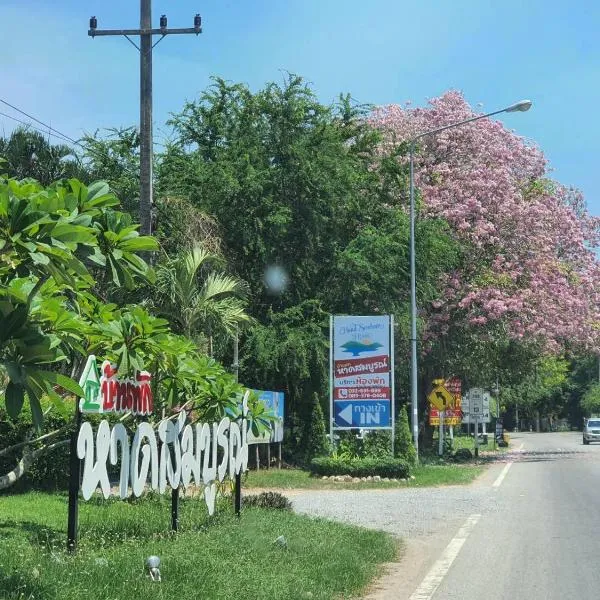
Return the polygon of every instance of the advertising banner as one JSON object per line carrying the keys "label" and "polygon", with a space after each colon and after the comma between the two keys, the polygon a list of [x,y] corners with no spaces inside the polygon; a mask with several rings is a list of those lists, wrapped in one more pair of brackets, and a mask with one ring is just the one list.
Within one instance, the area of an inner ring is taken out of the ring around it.
{"label": "advertising banner", "polygon": [[333,316],[331,324],[331,402],[332,428],[337,429],[366,428],[366,429],[388,429],[393,427],[393,355],[392,318],[388,316]]}

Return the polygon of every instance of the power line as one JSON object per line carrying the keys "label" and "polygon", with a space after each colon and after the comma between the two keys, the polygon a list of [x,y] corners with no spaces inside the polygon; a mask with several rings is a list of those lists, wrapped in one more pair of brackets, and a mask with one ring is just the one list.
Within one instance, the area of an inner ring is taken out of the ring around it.
{"label": "power line", "polygon": [[[48,131],[43,130],[30,123],[17,118],[13,116],[0,111],[0,115],[13,120],[25,126],[30,127],[43,134],[47,134],[66,142],[71,143],[83,149],[87,154],[103,160],[111,160],[109,155],[98,152],[88,145],[85,145],[56,129],[4,99],[0,98],[0,103],[4,104],[14,110],[28,118],[45,127]],[[120,165],[124,172],[137,179],[140,177],[139,172],[135,172],[125,165]],[[157,146],[162,144],[155,143]]]}
{"label": "power line", "polygon": [[[64,141],[71,143],[82,148],[85,152],[102,160],[107,159],[111,160],[109,156],[96,151],[88,145],[87,146],[54,128],[37,118],[16,106],[1,98],[0,102],[11,108],[21,114],[47,128],[47,131],[42,130],[32,124],[2,112],[0,114],[19,123],[32,128],[44,134],[46,133]],[[120,165],[124,172],[129,174],[135,178],[139,178],[139,173],[135,172],[123,165]]]}
{"label": "power line", "polygon": [[67,140],[74,144],[81,145],[81,144],[69,136],[53,128],[49,125],[40,120],[1,98],[0,97],[0,102],[41,125],[48,128],[50,131],[54,131],[61,136]]}
{"label": "power line", "polygon": [[42,129],[35,126],[29,122],[24,121],[6,113],[0,111],[0,116],[3,116],[12,120],[27,127],[30,127],[43,134],[47,134],[51,136],[66,142],[70,142],[70,140],[58,133],[52,133],[52,131],[47,131]]}

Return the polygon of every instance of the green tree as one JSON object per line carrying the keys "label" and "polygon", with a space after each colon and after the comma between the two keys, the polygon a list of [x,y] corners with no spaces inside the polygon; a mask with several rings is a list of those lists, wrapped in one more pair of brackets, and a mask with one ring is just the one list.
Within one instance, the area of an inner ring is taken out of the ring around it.
{"label": "green tree", "polygon": [[[255,311],[264,315],[269,306],[284,308],[314,297],[316,289],[324,289],[337,250],[364,225],[375,220],[381,204],[364,191],[377,177],[369,169],[369,152],[373,147],[371,130],[359,119],[360,109],[353,109],[347,99],[332,107],[322,105],[300,77],[290,75],[282,85],[270,84],[255,94],[242,84],[231,84],[219,79],[196,101],[186,104],[183,111],[171,119],[176,140],[168,146],[158,169],[158,188],[160,195],[185,198],[218,220],[222,233],[226,258],[238,275],[248,281],[255,299]],[[275,298],[270,295],[263,282],[265,271],[269,265],[280,265],[286,270],[290,284],[284,294]]]}
{"label": "green tree", "polygon": [[0,158],[4,159],[4,164],[0,165],[0,172],[4,172],[10,177],[20,180],[27,178],[35,179],[45,186],[58,180],[85,176],[85,171],[77,155],[70,146],[63,144],[51,144],[45,136],[34,130],[23,128],[16,128],[8,138],[0,138]]}
{"label": "green tree", "polygon": [[396,457],[403,458],[412,465],[416,460],[416,451],[412,441],[412,437],[407,414],[406,406],[402,406],[398,414],[395,430],[394,453]]}
{"label": "green tree", "polygon": [[328,454],[330,450],[330,446],[326,432],[326,424],[318,393],[313,393],[312,402],[310,408],[310,417],[306,420],[304,428],[302,448],[304,449],[304,459],[307,464],[314,458]]}
{"label": "green tree", "polygon": [[136,127],[108,129],[102,136],[98,130],[93,134],[86,134],[81,141],[83,148],[82,155],[90,181],[103,180],[108,182],[111,190],[121,200],[123,208],[136,219],[139,211],[139,134]]}
{"label": "green tree", "polygon": [[580,402],[581,408],[585,415],[589,417],[600,413],[600,383],[592,383],[585,392],[582,397]]}
{"label": "green tree", "polygon": [[258,389],[284,390],[286,394],[286,410],[289,416],[288,422],[290,426],[290,449],[297,453],[305,423],[310,419],[310,409],[315,393],[321,397],[326,394],[328,378],[328,315],[323,309],[321,303],[315,300],[308,300],[301,304],[282,311],[268,313],[264,324],[258,323],[252,326],[245,335],[240,353],[241,360],[240,373],[242,379],[251,387]]}
{"label": "green tree", "polygon": [[213,341],[216,336],[223,336],[227,339],[242,327],[249,324],[251,320],[246,311],[246,286],[240,279],[212,269],[221,262],[218,257],[199,246],[198,246],[162,263],[157,267],[157,303],[159,312],[167,317],[177,330],[189,338],[198,339],[202,333],[209,341],[209,354],[213,356]]}

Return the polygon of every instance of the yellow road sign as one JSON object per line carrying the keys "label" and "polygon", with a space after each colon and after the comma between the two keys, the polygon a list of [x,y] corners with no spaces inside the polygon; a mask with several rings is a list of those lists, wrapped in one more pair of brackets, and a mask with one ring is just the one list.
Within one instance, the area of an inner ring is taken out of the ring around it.
{"label": "yellow road sign", "polygon": [[447,408],[453,408],[455,400],[454,396],[442,385],[436,385],[428,396],[428,401],[439,410],[444,410]]}

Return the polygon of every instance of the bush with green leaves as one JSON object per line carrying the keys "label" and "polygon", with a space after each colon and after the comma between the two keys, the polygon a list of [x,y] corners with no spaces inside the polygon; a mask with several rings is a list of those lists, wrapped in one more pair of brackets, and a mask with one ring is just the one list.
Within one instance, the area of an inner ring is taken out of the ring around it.
{"label": "bush with green leaves", "polygon": [[403,459],[393,458],[361,458],[347,459],[336,457],[320,457],[312,460],[310,464],[310,470],[312,474],[321,476],[342,475],[349,475],[353,477],[360,477],[377,476],[392,478],[407,478],[410,473],[410,467],[407,461]]}
{"label": "bush with green leaves", "polygon": [[243,501],[243,506],[248,507],[267,508],[285,510],[291,510],[292,505],[288,498],[277,492],[261,492],[263,493],[244,496]]}
{"label": "bush with green leaves", "polygon": [[134,287],[136,280],[152,280],[152,271],[137,253],[157,249],[154,238],[139,235],[129,216],[117,210],[119,202],[106,183],[99,182],[87,187],[77,180],[54,184],[46,188],[31,180],[18,181],[0,177],[0,315],[3,325],[0,335],[0,366],[8,379],[4,394],[7,413],[15,419],[21,412],[26,394],[29,401],[34,423],[39,427],[43,420],[40,404],[41,396],[46,395],[53,399],[58,407],[63,403],[56,386],[74,394],[82,394],[79,386],[55,365],[71,361],[86,350],[86,337],[93,323],[102,321],[102,312],[108,308],[93,293],[98,280],[107,285]]}
{"label": "bush with green leaves", "polygon": [[369,431],[364,436],[362,443],[362,456],[366,458],[386,458],[391,457],[392,450],[391,445],[391,432],[387,431]]}
{"label": "bush with green leaves", "polygon": [[[0,410],[14,421],[20,416],[27,398],[31,422],[21,442],[0,448],[1,456],[13,455],[15,449],[21,450],[22,457],[8,474],[0,474],[0,490],[9,487],[29,468],[41,452],[52,450],[58,442],[41,434],[45,413],[41,403],[47,399],[55,414],[67,420],[73,416],[73,397],[83,397],[83,392],[73,378],[79,373],[87,356],[92,353],[114,362],[123,377],[133,377],[135,372],[145,369],[152,372],[155,407],[169,409],[187,405],[196,418],[209,419],[238,415],[245,389],[219,364],[203,355],[190,339],[172,333],[166,320],[153,316],[140,305],[117,306],[106,301],[107,292],[116,288],[129,289],[155,281],[153,271],[139,254],[157,249],[156,239],[148,236],[140,236],[129,215],[118,210],[119,202],[106,183],[99,182],[87,187],[77,180],[56,183],[46,188],[31,180],[18,181],[0,176],[0,364]],[[273,417],[254,396],[250,403],[250,421],[255,434],[261,433],[272,421]]]}
{"label": "bush with green leaves", "polygon": [[453,460],[457,462],[465,462],[470,460],[473,458],[473,454],[469,448],[459,448],[452,456]]}

